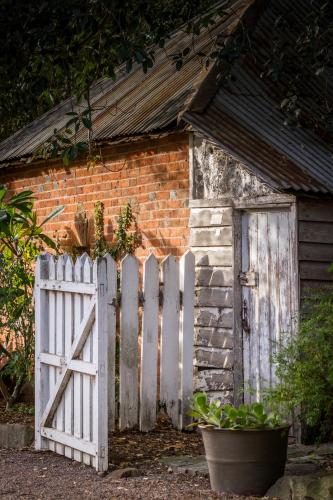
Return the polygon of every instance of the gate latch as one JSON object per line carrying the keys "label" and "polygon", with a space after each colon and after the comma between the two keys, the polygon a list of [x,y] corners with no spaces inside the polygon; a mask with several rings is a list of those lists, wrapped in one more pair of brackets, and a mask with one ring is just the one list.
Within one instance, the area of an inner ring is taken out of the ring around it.
{"label": "gate latch", "polygon": [[243,331],[247,334],[250,334],[251,332],[250,326],[248,320],[248,305],[246,299],[244,299],[242,305],[242,327]]}

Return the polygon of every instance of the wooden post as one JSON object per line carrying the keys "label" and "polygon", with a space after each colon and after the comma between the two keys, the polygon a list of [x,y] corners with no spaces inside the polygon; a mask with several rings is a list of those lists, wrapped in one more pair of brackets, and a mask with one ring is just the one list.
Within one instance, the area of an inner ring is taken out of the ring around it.
{"label": "wooden post", "polygon": [[107,308],[106,317],[108,328],[107,336],[108,346],[107,378],[108,386],[108,423],[110,432],[115,430],[116,405],[115,384],[116,343],[116,311],[117,289],[117,267],[115,262],[110,255],[105,256],[107,267]]}
{"label": "wooden post", "polygon": [[181,406],[180,410],[179,429],[183,429],[192,421],[188,414],[190,408],[193,389],[193,349],[194,327],[194,298],[195,276],[195,258],[191,251],[187,251],[180,260],[180,291],[182,295],[182,304],[180,320],[180,341],[179,345],[180,351],[180,367],[181,371],[180,376],[180,402]]}
{"label": "wooden post", "polygon": [[94,263],[94,281],[96,284],[96,305],[95,332],[93,352],[93,359],[98,368],[95,380],[93,408],[93,440],[96,446],[96,456],[95,467],[97,471],[106,471],[108,468],[108,403],[107,371],[108,363],[108,319],[107,315],[108,305],[107,261],[106,258],[98,258]]}

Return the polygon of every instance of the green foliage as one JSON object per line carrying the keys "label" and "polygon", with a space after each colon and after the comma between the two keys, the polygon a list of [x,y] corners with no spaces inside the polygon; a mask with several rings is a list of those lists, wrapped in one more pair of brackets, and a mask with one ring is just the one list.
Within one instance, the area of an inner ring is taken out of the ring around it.
{"label": "green foliage", "polygon": [[333,62],[333,3],[325,2],[312,2],[307,14],[302,14],[303,23],[300,23],[299,10],[296,2],[292,9],[280,7],[280,11],[275,20],[273,36],[267,40],[266,56],[263,66],[262,77],[272,80],[274,87],[274,92],[279,96],[281,109],[286,117],[286,124],[299,125],[309,127],[325,135],[333,132],[333,106],[330,81]]}
{"label": "green foliage", "polygon": [[141,238],[136,224],[136,220],[132,210],[131,204],[127,203],[120,213],[118,219],[117,227],[114,233],[114,237],[110,245],[106,242],[104,231],[104,206],[102,202],[98,201],[95,205],[94,220],[94,233],[95,241],[94,252],[94,257],[102,256],[109,252],[116,262],[117,261],[127,254],[133,254],[140,245],[141,243]]}
{"label": "green foliage", "polygon": [[307,300],[304,313],[299,326],[299,332],[297,336],[289,337],[285,340],[285,344],[273,358],[276,365],[276,372],[279,382],[275,389],[268,395],[269,403],[282,410],[291,412],[298,406],[301,410],[300,420],[309,426],[318,429],[318,439],[324,439],[333,426],[333,290],[319,292]]}
{"label": "green foliage", "polygon": [[196,419],[196,423],[191,425],[206,424],[219,428],[230,429],[263,429],[279,427],[285,423],[278,412],[267,412],[262,403],[242,404],[237,408],[229,404],[222,405],[220,400],[216,400],[208,402],[207,394],[200,392],[193,395],[192,409],[189,415]]}
{"label": "green foliage", "polygon": [[[156,47],[164,47],[172,32],[182,26],[185,32],[193,34],[193,42],[179,52],[168,54],[171,63],[179,70],[195,47],[195,38],[203,27],[209,28],[217,15],[227,16],[231,1],[221,3],[208,0],[171,0],[160,2],[153,0],[100,1],[86,0],[60,0],[56,2],[25,2],[21,0],[3,0],[0,9],[0,131],[0,141],[66,98],[73,95],[82,106],[82,111],[72,113],[68,120],[67,131],[61,134],[56,130],[39,153],[46,158],[61,154],[65,165],[87,151],[91,154],[91,143],[93,139],[93,110],[90,101],[90,94],[93,83],[103,77],[116,78],[116,70],[121,64],[129,72],[136,63],[146,72],[154,65]],[[249,30],[246,23],[240,23],[240,28],[234,35],[222,34],[215,41],[209,53],[198,53],[204,67],[218,60],[224,75],[231,67],[233,62],[243,56],[250,58],[262,77],[273,81],[271,86],[286,117],[286,123],[310,127],[324,135],[333,132],[333,106],[330,85],[330,74],[333,62],[333,2],[309,2],[308,13],[300,15],[297,3],[277,6],[271,36],[264,40],[256,39],[256,33]],[[87,141],[75,139],[80,124],[87,132]],[[308,95],[311,87],[319,89]]]}
{"label": "green foliage", "polygon": [[[190,20],[198,14],[203,14],[203,23],[207,25],[207,9],[211,11],[211,0],[184,0],[180,2],[173,0],[158,2],[154,0],[116,0],[112,2],[105,0],[64,0],[37,2],[28,2],[21,0],[2,0],[0,8],[0,41],[1,45],[0,60],[0,140],[12,134],[18,129],[68,97],[73,96],[86,102],[89,116],[89,91],[93,82],[103,77],[115,78],[115,70],[123,63],[129,72],[135,63],[140,65],[145,73],[154,65],[154,55],[153,44],[163,47],[173,30],[185,23],[197,33],[201,28],[200,18],[194,23]],[[61,138],[54,137],[48,147],[52,149],[58,140],[67,149]],[[87,116],[81,115],[81,122],[89,130],[89,120]],[[68,156],[78,152],[74,148]]]}
{"label": "green foliage", "polygon": [[44,245],[55,249],[57,245],[43,232],[42,225],[61,212],[62,207],[57,208],[38,226],[37,217],[33,209],[34,198],[32,191],[24,191],[16,195],[9,197],[6,187],[0,186],[0,329],[1,333],[0,356],[5,358],[7,362],[5,369],[1,371],[1,376],[8,375],[15,380],[15,389],[7,402],[9,406],[14,403],[24,382],[30,378],[32,372],[34,349],[34,322],[33,299],[34,275],[34,264],[36,256],[42,251]]}

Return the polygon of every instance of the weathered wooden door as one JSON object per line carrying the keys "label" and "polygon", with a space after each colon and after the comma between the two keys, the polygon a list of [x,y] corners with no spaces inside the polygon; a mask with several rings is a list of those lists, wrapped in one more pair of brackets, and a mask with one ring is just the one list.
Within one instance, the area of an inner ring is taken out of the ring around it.
{"label": "weathered wooden door", "polygon": [[292,331],[295,313],[296,271],[293,265],[294,253],[294,234],[293,213],[288,209],[252,211],[242,213],[242,270],[240,277],[242,287],[242,318],[243,340],[244,398],[245,402],[259,400],[265,387],[269,387],[274,384],[275,376],[272,356],[287,333]]}

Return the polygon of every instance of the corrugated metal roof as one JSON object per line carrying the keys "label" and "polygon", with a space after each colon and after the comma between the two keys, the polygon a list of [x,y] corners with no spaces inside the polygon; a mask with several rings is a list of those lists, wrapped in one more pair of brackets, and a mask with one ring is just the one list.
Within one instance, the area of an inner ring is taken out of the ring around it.
{"label": "corrugated metal roof", "polygon": [[[322,140],[309,130],[302,128],[289,127],[284,124],[285,118],[280,109],[279,103],[269,82],[260,78],[258,69],[246,61],[237,62],[233,69],[234,81],[229,80],[228,85],[219,89],[206,108],[197,112],[194,105],[191,111],[191,104],[183,115],[184,119],[245,163],[262,178],[277,188],[327,193],[333,192],[333,150]],[[292,0],[272,0],[258,22],[255,32],[256,40],[264,40],[268,33],[272,33],[272,23],[281,9],[292,8]],[[310,0],[301,0],[297,5],[300,21],[310,11]],[[306,105],[308,110],[315,113],[312,100],[307,98]],[[315,87],[315,82],[311,82],[310,94],[321,90]],[[263,44],[256,53],[262,56],[265,49]],[[333,86],[328,89],[333,92]]]}
{"label": "corrugated metal roof", "polygon": [[[255,0],[234,0],[231,4],[229,16],[218,21],[195,38],[181,30],[172,36],[165,48],[156,51],[154,67],[145,74],[138,65],[129,75],[123,69],[118,72],[117,82],[107,79],[101,80],[92,90],[92,105],[96,110],[93,114],[93,139],[100,141],[145,134],[166,129],[172,125],[176,126],[177,117],[193,90],[193,86],[200,73],[206,73],[201,56],[195,54],[208,51],[217,34],[238,23],[242,13]],[[69,118],[66,113],[77,109],[72,100],[68,99],[0,144],[0,163],[31,156],[53,133],[54,128],[61,132]],[[176,70],[170,56],[182,50],[194,42],[195,51],[191,51],[180,71]],[[83,130],[78,133],[78,140],[86,139],[87,130]]]}

